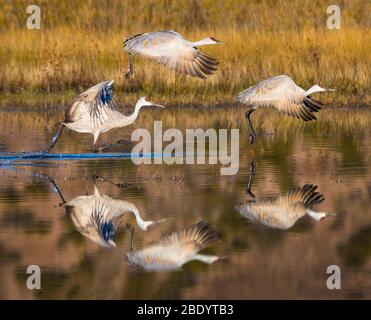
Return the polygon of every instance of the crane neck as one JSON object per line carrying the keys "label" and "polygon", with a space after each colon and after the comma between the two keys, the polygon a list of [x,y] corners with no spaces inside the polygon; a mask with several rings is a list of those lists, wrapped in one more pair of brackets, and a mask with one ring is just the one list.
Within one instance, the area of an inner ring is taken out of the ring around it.
{"label": "crane neck", "polygon": [[134,216],[137,224],[139,226],[141,230],[147,230],[148,226],[152,225],[155,222],[151,221],[146,221],[141,218],[138,208],[133,204],[131,203],[125,202],[125,211],[131,212]]}
{"label": "crane neck", "polygon": [[306,97],[307,96],[317,92],[322,92],[327,90],[321,87],[316,84],[317,85],[314,85],[305,92]]}
{"label": "crane neck", "polygon": [[143,105],[137,103],[135,106],[134,112],[131,115],[127,116],[126,116],[122,114],[122,116],[118,121],[117,127],[121,127],[129,125],[135,122],[139,115],[139,112]]}
{"label": "crane neck", "polygon": [[192,260],[196,260],[209,264],[211,264],[218,260],[220,258],[217,256],[208,255],[200,254],[195,254],[192,259]]}

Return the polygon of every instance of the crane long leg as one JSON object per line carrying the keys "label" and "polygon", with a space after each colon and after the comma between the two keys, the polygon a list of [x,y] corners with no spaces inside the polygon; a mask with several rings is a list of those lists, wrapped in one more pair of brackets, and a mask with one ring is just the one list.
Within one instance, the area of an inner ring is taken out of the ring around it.
{"label": "crane long leg", "polygon": [[46,174],[33,174],[33,176],[40,178],[46,179],[50,183],[52,187],[54,192],[56,192],[61,200],[63,205],[66,203],[65,198],[64,198],[62,193],[56,184],[53,178],[50,176]]}
{"label": "crane long leg", "polygon": [[51,177],[49,180],[52,185],[53,189],[53,191],[55,191],[57,193],[61,200],[63,205],[66,204],[65,197],[64,199],[63,195],[53,179]]}
{"label": "crane long leg", "polygon": [[110,147],[117,145],[126,145],[131,144],[131,141],[122,139],[119,140],[114,143],[109,144],[93,150],[95,152],[99,152],[104,150]]}
{"label": "crane long leg", "polygon": [[256,135],[251,123],[250,117],[252,112],[256,111],[254,110],[256,109],[251,109],[245,113],[245,115],[249,129],[250,129],[250,134],[249,136],[250,140],[250,144],[252,144],[254,143],[256,139]]}
{"label": "crane long leg", "polygon": [[255,196],[251,190],[251,188],[253,181],[256,170],[256,167],[254,161],[250,161],[250,171],[248,184],[246,189],[246,193],[250,195],[254,200],[255,198]]}
{"label": "crane long leg", "polygon": [[130,236],[130,251],[133,251],[133,244],[134,230],[133,226],[129,224],[126,224],[126,228],[129,230],[131,235]]}
{"label": "crane long leg", "polygon": [[129,53],[128,56],[128,64],[129,64],[127,72],[125,74],[125,78],[128,79],[133,75],[134,71],[131,59],[131,53]]}
{"label": "crane long leg", "polygon": [[48,146],[45,148],[44,153],[49,153],[50,150],[54,147],[56,143],[63,131],[65,125],[61,124],[57,132],[56,133],[49,142]]}

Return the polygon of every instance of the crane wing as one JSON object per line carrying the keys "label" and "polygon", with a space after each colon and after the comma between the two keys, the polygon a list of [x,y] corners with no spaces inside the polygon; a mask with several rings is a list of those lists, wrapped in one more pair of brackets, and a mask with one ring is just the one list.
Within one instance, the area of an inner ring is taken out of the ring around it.
{"label": "crane wing", "polygon": [[196,253],[220,239],[220,234],[214,229],[205,221],[200,221],[199,223],[189,226],[173,233],[160,239],[156,244],[178,247],[185,251],[192,252]]}
{"label": "crane wing", "polygon": [[138,54],[158,63],[168,67],[181,73],[204,79],[215,72],[219,63],[217,60],[202,52],[197,48],[192,46],[179,34],[173,31],[160,31],[150,33],[138,34],[126,39],[124,42],[124,49],[134,55]]}
{"label": "crane wing", "polygon": [[270,198],[259,201],[259,205],[283,207],[285,208],[294,207],[298,205],[308,207],[321,202],[326,198],[320,193],[316,192],[317,186],[309,184],[305,184],[304,186],[288,192],[275,198]]}
{"label": "crane wing", "polygon": [[245,217],[254,222],[258,222],[262,224],[272,228],[287,229],[291,227],[305,212],[299,208],[295,207],[287,207],[280,204],[275,204],[273,200],[266,199],[261,201],[243,203],[236,207],[240,214]]}
{"label": "crane wing", "polygon": [[166,268],[179,267],[195,254],[216,241],[220,238],[220,234],[207,223],[203,221],[172,233],[150,246],[142,250],[136,252],[132,252],[127,254],[129,261],[134,264],[149,268]]}
{"label": "crane wing", "polygon": [[116,110],[117,104],[115,101],[113,93],[113,81],[106,81],[97,84],[87,90],[79,95],[74,101],[70,108],[67,109],[65,116],[65,123],[77,121],[88,113],[93,121],[102,123],[105,119],[105,109]]}

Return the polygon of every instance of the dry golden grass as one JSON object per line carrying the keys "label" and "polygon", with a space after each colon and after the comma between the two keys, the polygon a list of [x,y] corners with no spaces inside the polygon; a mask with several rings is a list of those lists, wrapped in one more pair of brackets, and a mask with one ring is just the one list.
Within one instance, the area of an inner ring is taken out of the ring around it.
{"label": "dry golden grass", "polygon": [[[294,78],[299,85],[307,87],[315,83],[336,88],[338,94],[325,96],[325,100],[333,105],[345,104],[360,105],[370,105],[371,37],[367,12],[371,12],[371,4],[367,1],[346,1],[339,3],[342,9],[342,29],[330,31],[326,27],[326,6],[320,1],[250,1],[171,1],[167,0],[147,1],[86,1],[79,3],[70,0],[58,1],[38,1],[42,11],[42,30],[28,30],[25,26],[27,1],[4,2],[0,22],[0,85],[1,105],[37,106],[55,104],[68,104],[75,95],[97,82],[109,79],[116,80],[116,91],[124,103],[133,102],[140,95],[145,95],[167,104],[189,103],[194,104],[220,103],[231,102],[239,91],[270,76],[284,73]],[[220,67],[216,74],[205,81],[184,76],[138,57],[134,58],[136,77],[126,82],[122,74],[126,71],[127,56],[122,49],[122,41],[127,35],[162,29],[175,29],[189,39],[198,39],[211,35],[222,40],[225,44],[203,48],[206,52],[220,60]]]}

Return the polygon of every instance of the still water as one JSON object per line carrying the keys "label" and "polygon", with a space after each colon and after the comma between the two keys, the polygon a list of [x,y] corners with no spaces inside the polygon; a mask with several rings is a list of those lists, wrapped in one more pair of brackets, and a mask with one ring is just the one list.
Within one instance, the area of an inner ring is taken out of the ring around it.
{"label": "still water", "polygon": [[[236,176],[220,176],[220,165],[134,165],[130,159],[67,161],[40,161],[31,165],[26,160],[20,165],[0,168],[0,299],[193,299],[356,298],[371,298],[371,147],[370,143],[371,111],[346,109],[320,111],[317,122],[305,124],[272,111],[268,116],[258,110],[253,117],[259,138],[254,146],[248,145],[243,110],[231,107],[204,110],[173,108],[164,113],[146,110],[134,126],[104,134],[99,143],[107,143],[119,138],[128,138],[132,129],[140,127],[152,128],[153,120],[164,120],[164,128],[240,128],[240,168]],[[145,248],[163,236],[204,219],[220,232],[221,239],[201,252],[225,258],[210,265],[196,261],[184,265],[180,270],[147,272],[129,265],[125,254],[130,250],[130,231],[125,227],[128,222],[134,227],[134,250]],[[61,112],[1,112],[0,117],[0,152],[36,151],[43,148],[63,116]],[[325,219],[314,219],[308,215],[290,216],[290,212],[282,212],[284,222],[279,226],[240,214],[237,205],[253,199],[246,189],[249,180],[256,200],[280,196],[311,183],[325,199],[313,207],[315,211],[330,213]],[[82,227],[86,207],[91,211],[102,212],[112,216],[116,247],[104,242],[93,228]],[[93,137],[66,130],[54,151],[68,153],[89,152]],[[29,290],[26,286],[28,265],[38,265],[41,269],[41,290]],[[341,290],[328,290],[326,269],[331,265],[338,265],[341,270]],[[134,209],[144,221],[167,219],[142,231],[132,213]],[[74,215],[60,203],[64,200],[75,205]],[[129,146],[120,146],[109,151],[131,151]],[[251,172],[251,163],[255,164],[255,173]]]}

